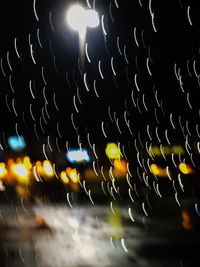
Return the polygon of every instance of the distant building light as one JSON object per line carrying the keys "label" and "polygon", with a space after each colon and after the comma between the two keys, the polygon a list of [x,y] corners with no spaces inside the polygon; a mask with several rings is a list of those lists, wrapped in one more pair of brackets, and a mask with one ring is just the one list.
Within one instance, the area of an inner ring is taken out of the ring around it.
{"label": "distant building light", "polygon": [[120,149],[117,145],[118,144],[112,143],[108,143],[106,147],[105,154],[106,152],[107,157],[111,159],[115,159],[117,158],[119,159],[121,154]]}
{"label": "distant building light", "polygon": [[162,168],[160,167],[156,164],[151,164],[150,167],[150,171],[151,171],[153,175],[162,177],[166,177],[167,176],[167,172],[165,168]]}
{"label": "distant building light", "polygon": [[0,179],[4,177],[7,173],[7,172],[6,168],[5,163],[1,162],[0,165]]}
{"label": "distant building light", "polygon": [[73,183],[78,183],[79,179],[79,175],[75,167],[74,169],[73,169],[69,167],[67,167],[66,172],[67,176],[70,178]]}
{"label": "distant building light", "polygon": [[191,174],[193,172],[192,168],[187,164],[185,163],[180,163],[179,165],[179,169],[183,174],[188,175],[186,174]]}
{"label": "distant building light", "polygon": [[16,176],[17,181],[21,183],[28,183],[29,179],[29,172],[26,167],[23,163],[19,163],[17,164],[13,164],[12,167],[12,171]]}
{"label": "distant building light", "polygon": [[89,162],[90,160],[90,158],[86,149],[75,149],[77,150],[73,149],[75,150],[69,150],[66,154],[66,156],[69,162],[73,163],[78,162],[84,161]]}
{"label": "distant building light", "polygon": [[126,174],[127,172],[127,162],[125,160],[121,159],[114,159],[114,162],[113,163],[116,171],[120,174]]}
{"label": "distant building light", "polygon": [[63,183],[68,184],[69,182],[69,178],[67,176],[66,171],[61,171],[60,176],[61,179]]}
{"label": "distant building light", "polygon": [[19,151],[23,150],[26,146],[26,144],[23,136],[12,136],[8,137],[8,144],[11,149],[15,151]]}
{"label": "distant building light", "polygon": [[167,156],[171,155],[173,152],[175,155],[184,154],[184,150],[182,146],[176,145],[172,146],[150,146],[148,150],[148,153],[153,156],[163,156],[161,155]]}
{"label": "distant building light", "polygon": [[47,160],[43,161],[43,170],[45,175],[49,177],[53,177],[54,176],[54,172],[51,162]]}
{"label": "distant building light", "polygon": [[160,170],[158,166],[155,164],[151,164],[150,168],[151,172],[155,175],[159,175],[160,174]]}

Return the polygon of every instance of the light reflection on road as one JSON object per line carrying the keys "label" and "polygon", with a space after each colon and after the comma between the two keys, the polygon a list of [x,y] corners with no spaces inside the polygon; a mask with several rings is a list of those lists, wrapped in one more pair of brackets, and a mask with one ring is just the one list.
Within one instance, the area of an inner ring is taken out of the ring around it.
{"label": "light reflection on road", "polygon": [[181,266],[180,262],[191,261],[195,262],[197,258],[199,243],[196,233],[193,234],[188,232],[184,235],[181,218],[178,214],[176,209],[177,205],[173,206],[171,202],[165,204],[176,213],[165,212],[161,214],[162,207],[160,204],[161,211],[157,206],[157,217],[145,216],[140,205],[135,205],[132,211],[132,220],[129,214],[129,208],[125,206],[121,207],[114,205],[112,207],[100,205],[86,205],[70,208],[64,204],[40,204],[33,206],[25,205],[25,209],[21,206],[0,206],[0,266],[13,267],[21,267],[25,266],[32,267],[79,267],[100,266],[107,267],[130,266],[141,267],[160,266],[164,267],[169,266]]}
{"label": "light reflection on road", "polygon": [[[43,207],[34,207],[35,214],[39,214],[45,218],[50,224],[53,230],[53,234],[49,235],[44,235],[44,238],[35,238],[34,242],[36,250],[39,252],[38,264],[51,266],[52,262],[56,263],[56,266],[113,266],[125,263],[128,264],[126,252],[121,244],[123,229],[122,224],[118,224],[119,218],[111,219],[112,217],[110,209],[102,207],[88,207],[86,212],[86,208],[75,208],[71,209],[50,207],[47,208]],[[108,222],[112,220],[111,224]]]}

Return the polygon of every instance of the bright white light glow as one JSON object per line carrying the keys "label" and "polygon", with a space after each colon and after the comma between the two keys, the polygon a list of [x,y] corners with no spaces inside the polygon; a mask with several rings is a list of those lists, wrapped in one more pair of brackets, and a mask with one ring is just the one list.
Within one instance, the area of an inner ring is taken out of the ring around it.
{"label": "bright white light glow", "polygon": [[82,23],[84,20],[84,16],[85,16],[83,7],[81,7],[81,6],[77,4],[77,5],[72,6],[69,10],[67,14],[67,22],[71,28],[77,31],[81,28],[83,23]]}
{"label": "bright white light glow", "polygon": [[93,28],[97,27],[99,24],[99,20],[98,13],[94,10],[93,10],[89,9],[91,10],[86,10],[85,13],[85,22],[88,27]]}
{"label": "bright white light glow", "polygon": [[88,162],[90,160],[87,150],[83,149],[82,150],[78,149],[76,150],[69,150],[66,155],[68,160],[72,163],[75,162],[86,161]]}
{"label": "bright white light glow", "polygon": [[67,22],[70,27],[74,30],[79,32],[79,36],[82,40],[85,38],[86,32],[87,27],[94,28],[98,26],[99,24],[99,19],[98,14],[95,10],[89,9],[85,9],[81,6],[79,4],[75,4],[77,5],[74,5],[68,10],[67,15]]}

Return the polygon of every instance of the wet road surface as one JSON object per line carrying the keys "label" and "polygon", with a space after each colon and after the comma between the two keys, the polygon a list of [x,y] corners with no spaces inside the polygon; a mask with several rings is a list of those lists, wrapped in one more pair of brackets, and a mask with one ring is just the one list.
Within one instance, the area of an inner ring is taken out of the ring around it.
{"label": "wet road surface", "polygon": [[155,208],[156,212],[146,215],[142,212],[141,203],[135,203],[134,207],[126,206],[120,207],[113,204],[113,206],[95,205],[73,206],[71,209],[67,204],[28,205],[0,205],[0,228],[1,232],[0,255],[0,266],[4,266],[21,267],[25,266],[34,267],[63,267],[68,266],[72,267],[101,266],[106,267],[123,266],[134,266],[139,267],[154,266],[199,266],[198,248],[200,244],[199,233],[196,229],[187,230],[183,228],[183,221],[180,215],[179,208],[173,200],[164,203],[160,202]]}

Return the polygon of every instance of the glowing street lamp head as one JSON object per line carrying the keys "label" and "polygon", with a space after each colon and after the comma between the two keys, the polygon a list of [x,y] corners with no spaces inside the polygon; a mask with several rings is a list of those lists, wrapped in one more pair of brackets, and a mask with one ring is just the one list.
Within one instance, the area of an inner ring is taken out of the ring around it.
{"label": "glowing street lamp head", "polygon": [[82,23],[84,19],[84,10],[82,6],[81,8],[81,6],[77,4],[78,5],[74,5],[68,10],[67,15],[67,22],[69,26],[73,29],[77,31],[79,31],[79,30],[82,25]]}
{"label": "glowing street lamp head", "polygon": [[86,32],[87,27],[94,28],[98,26],[99,24],[99,19],[98,14],[95,10],[89,9],[85,9],[81,6],[79,4],[75,4],[77,5],[74,5],[68,10],[66,19],[68,24],[73,30],[78,31],[80,39],[84,40],[83,39],[85,38]]}
{"label": "glowing street lamp head", "polygon": [[93,28],[97,27],[99,24],[99,18],[98,14],[95,10],[89,9],[90,10],[86,10],[85,15],[85,22],[88,27]]}

